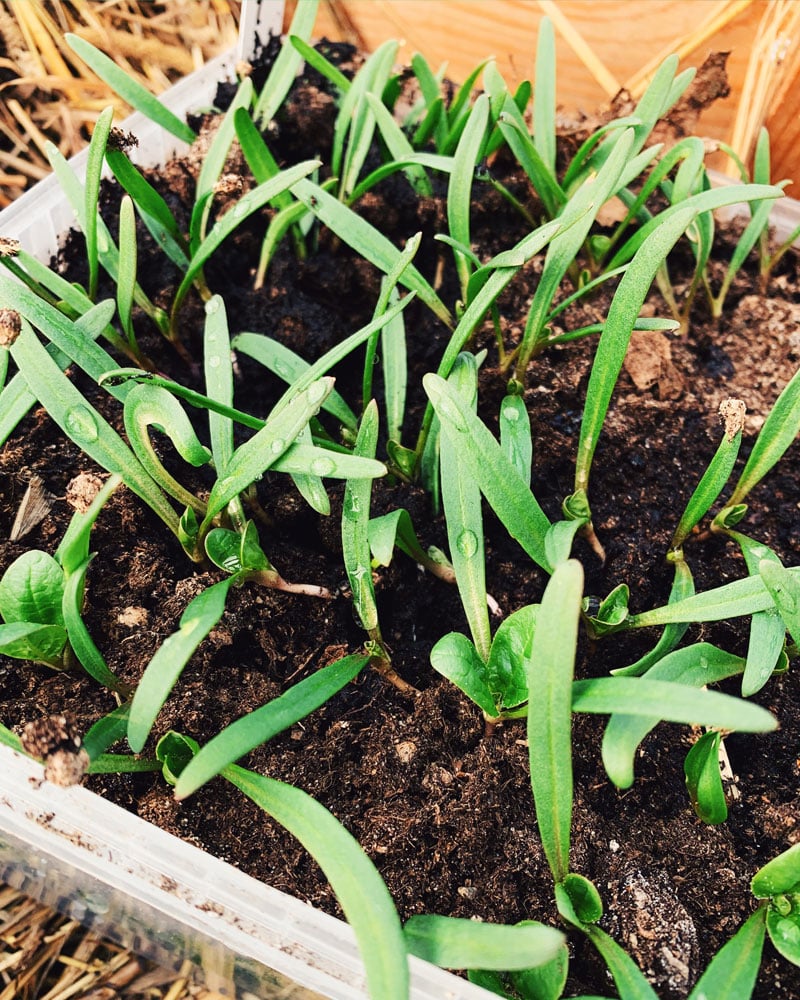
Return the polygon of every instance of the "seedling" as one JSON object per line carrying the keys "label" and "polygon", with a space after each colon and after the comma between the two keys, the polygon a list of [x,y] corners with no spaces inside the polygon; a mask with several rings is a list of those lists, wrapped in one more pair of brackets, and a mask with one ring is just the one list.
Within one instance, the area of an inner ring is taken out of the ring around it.
{"label": "seedling", "polygon": [[82,617],[85,577],[91,558],[89,551],[90,532],[102,508],[121,482],[119,477],[111,476],[85,512],[74,514],[66,533],[54,555],[32,549],[25,552],[10,565],[0,580],[0,614],[5,624],[0,625],[0,652],[9,657],[43,663],[57,670],[70,669],[79,665],[99,683],[120,692],[125,688],[108,667],[90,636]]}

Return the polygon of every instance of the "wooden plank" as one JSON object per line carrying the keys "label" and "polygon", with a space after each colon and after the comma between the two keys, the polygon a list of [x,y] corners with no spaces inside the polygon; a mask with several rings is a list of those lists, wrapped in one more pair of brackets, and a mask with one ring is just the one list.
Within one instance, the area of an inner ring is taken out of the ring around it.
{"label": "wooden plank", "polygon": [[[538,25],[548,4],[532,0],[492,0],[491,4],[468,0],[337,0],[322,4],[315,34],[341,39],[345,32],[353,42],[371,50],[389,37],[404,40],[398,59],[407,64],[414,52],[422,52],[436,70],[446,61],[451,80],[463,79],[478,62],[493,55],[501,72],[511,85],[533,75]],[[558,91],[561,109],[568,114],[593,111],[608,102],[612,81],[621,85],[633,77],[656,55],[684,44],[717,4],[690,0],[560,0],[549,6],[569,27],[557,35]],[[730,51],[727,67],[731,90],[729,98],[718,101],[701,116],[700,131],[705,135],[728,142],[731,138],[738,100],[743,90],[751,48],[761,20],[773,0],[754,0],[737,8],[736,16],[681,61],[682,69],[698,65],[710,51]],[[773,136],[773,158],[776,174],[794,179],[800,192],[800,106],[795,87],[784,87],[784,97],[768,118]],[[593,74],[579,57],[564,36],[572,31],[589,48],[604,71]],[[789,40],[785,68],[776,70],[797,79],[797,40]],[[724,162],[717,156],[716,167]]]}

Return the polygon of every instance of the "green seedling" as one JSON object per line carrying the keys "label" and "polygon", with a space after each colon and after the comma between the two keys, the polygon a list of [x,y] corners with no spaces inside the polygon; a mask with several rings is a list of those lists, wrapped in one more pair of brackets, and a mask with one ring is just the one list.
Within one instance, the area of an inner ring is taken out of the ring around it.
{"label": "green seedling", "polygon": [[[769,213],[762,210],[763,206],[755,204],[751,208],[751,219],[740,240],[740,244],[748,241],[748,251],[756,244],[758,249],[759,269],[761,293],[766,293],[772,273],[785,255],[791,248],[800,235],[800,226],[796,227],[779,245],[774,251],[770,253]],[[753,169],[752,178],[736,152],[726,144],[721,144],[721,149],[731,158],[738,169],[741,182],[745,184],[752,182],[771,184],[771,158],[770,139],[768,130],[762,126],[757,140],[753,158]],[[788,181],[781,181],[777,184],[784,188]],[[720,292],[718,297],[724,305],[724,296]]]}
{"label": "green seedling", "polygon": [[111,476],[85,512],[74,514],[62,541],[53,556],[38,550],[27,550],[10,565],[0,580],[0,615],[5,623],[0,626],[0,652],[9,657],[43,663],[56,670],[71,669],[78,664],[99,683],[121,692],[123,686],[109,669],[87,630],[82,615],[86,571],[92,558],[89,552],[90,532],[104,504],[121,483],[120,478]]}
{"label": "green seedling", "polygon": [[[478,97],[463,131],[454,155],[453,169],[450,174],[447,199],[447,215],[449,235],[457,246],[471,248],[470,229],[470,213],[472,202],[472,189],[476,166],[482,159],[489,117],[489,99],[485,93]],[[466,302],[469,279],[473,269],[471,252],[465,253],[455,249],[455,263],[461,289],[462,300]]]}
{"label": "green seedling", "polygon": [[[405,347],[405,331],[403,314],[399,313],[392,322],[372,334],[366,345],[362,386],[362,409],[366,409],[372,397],[373,376],[376,364],[379,340],[384,351],[383,370],[385,380],[384,393],[390,439],[399,440],[405,407],[407,372],[407,359]],[[391,271],[382,279],[380,295],[374,311],[374,318],[382,317],[390,305],[396,305],[399,300],[397,285],[419,249],[422,234],[418,233],[409,239]]]}
{"label": "green seedling", "polygon": [[687,788],[694,809],[699,818],[708,824],[719,824],[726,821],[728,814],[727,805],[720,770],[720,758],[722,735],[720,731],[710,730],[702,735],[692,747],[686,757],[684,767]]}
{"label": "green seedling", "polygon": [[408,511],[402,508],[398,508],[385,515],[370,518],[368,526],[368,535],[373,565],[386,566],[390,565],[394,549],[397,548],[429,572],[450,584],[456,583],[453,566],[442,551],[433,545],[426,551],[421,546]]}
{"label": "green seedling", "polygon": [[522,971],[549,964],[562,957],[565,939],[561,932],[535,921],[524,921],[512,926],[494,924],[436,915],[418,915],[410,918],[405,924],[404,935],[410,954],[444,968],[508,971]]}
{"label": "green seedling", "polygon": [[251,751],[291,727],[324,704],[348,683],[356,678],[360,672],[370,661],[367,655],[350,655],[334,662],[301,681],[267,704],[233,722],[201,748],[181,773],[175,788],[176,799],[183,800],[222,771],[224,767],[237,761]]}
{"label": "green seedling", "polygon": [[[112,129],[106,143],[105,160],[117,181],[133,202],[143,223],[158,246],[180,271],[185,271],[189,265],[189,251],[187,242],[165,200],[153,186],[133,164],[126,152],[139,141],[131,134],[126,134],[117,129]],[[120,238],[120,250],[124,249],[124,241]]]}
{"label": "green seedling", "polygon": [[[87,173],[87,184],[81,184],[68,162],[54,145],[48,144],[46,149],[49,161],[62,189],[70,204],[80,228],[86,237],[90,279],[88,298],[92,300],[92,280],[101,265],[115,283],[119,281],[120,252],[98,210],[99,172],[102,168],[102,162],[95,167],[98,178],[97,183],[91,183],[92,175]],[[162,309],[154,305],[138,284],[134,285],[134,301],[148,316],[161,333],[168,335],[168,317]],[[104,150],[109,130],[104,129],[96,133],[98,142],[102,141]],[[118,338],[125,351],[130,354],[130,348],[124,339]],[[99,156],[99,144],[94,151],[95,157]]]}
{"label": "green seedling", "polygon": [[780,954],[795,965],[800,965],[800,845],[794,845],[761,868],[751,880],[751,891],[755,897],[766,901],[758,912],[766,912],[766,929],[772,943]]}
{"label": "green seedling", "polygon": [[545,547],[545,539],[550,523],[527,484],[522,480],[496,440],[455,389],[437,375],[429,374],[422,380],[432,405],[441,422],[443,431],[451,436],[461,462],[506,528],[535,562],[549,573],[551,566]]}
{"label": "green seedling", "polygon": [[[328,878],[359,945],[365,967],[369,994],[387,1000],[407,1000],[409,988],[409,974],[406,944],[398,915],[388,891],[377,870],[351,834],[317,801],[301,790],[235,765],[227,765],[221,772],[222,776],[246,795],[297,839],[311,855]],[[177,782],[199,748],[194,741],[177,733],[171,733],[161,739],[157,753],[164,765],[165,777],[173,783]]]}
{"label": "green seedling", "polygon": [[[453,436],[449,425],[445,425],[440,454],[441,491],[451,558],[461,599],[478,657],[484,663],[488,660],[492,643],[488,612],[485,576],[484,539],[480,487],[472,475],[469,465],[462,461],[459,438]],[[478,360],[472,355],[466,353],[459,356],[447,382],[458,395],[471,413],[476,414],[478,390]]]}
{"label": "green seedling", "polygon": [[[291,45],[283,45],[272,67],[254,107],[253,117],[256,123],[263,129],[270,123],[288,95],[301,64],[301,58]],[[319,0],[310,0],[298,4],[288,30],[288,36],[296,36],[307,42],[311,36],[319,5]]]}
{"label": "green seedling", "polygon": [[[415,694],[416,690],[399,676],[393,668],[381,631],[370,561],[369,523],[372,483],[370,478],[349,478],[346,483],[342,506],[342,547],[344,564],[350,586],[355,611],[369,637],[368,647],[373,665],[391,683],[404,693]],[[363,414],[354,446],[354,456],[374,460],[377,445],[379,424],[377,404],[372,400]]]}

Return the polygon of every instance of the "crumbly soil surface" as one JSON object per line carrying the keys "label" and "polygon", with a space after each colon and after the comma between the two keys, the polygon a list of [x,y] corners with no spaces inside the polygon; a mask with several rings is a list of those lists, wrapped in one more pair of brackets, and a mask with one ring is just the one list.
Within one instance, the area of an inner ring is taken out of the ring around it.
{"label": "crumbly soil surface", "polygon": [[[320,710],[245,759],[248,767],[306,789],[356,836],[385,878],[402,916],[432,912],[506,923],[531,918],[556,923],[552,882],[539,841],[529,779],[524,722],[506,723],[485,739],[481,713],[428,664],[431,646],[449,630],[468,631],[457,592],[401,555],[374,574],[382,625],[396,671],[421,693],[405,697],[369,668]],[[732,735],[725,741],[737,779],[726,824],[707,827],[693,813],[684,785],[683,760],[697,734],[687,727],[662,724],[642,743],[633,787],[621,793],[608,781],[599,758],[604,718],[577,714],[574,721],[575,800],[571,867],[595,881],[605,901],[603,925],[636,959],[663,998],[683,997],[713,955],[754,908],[748,882],[758,867],[800,838],[800,694],[796,671],[788,671],[754,697],[778,716],[781,729],[769,735]],[[796,257],[786,257],[764,298],[758,294],[754,265],[733,284],[724,318],[715,324],[698,300],[687,335],[636,334],[596,453],[590,490],[595,526],[608,556],[603,564],[580,538],[575,549],[585,568],[587,594],[603,596],[622,581],[630,585],[635,612],[666,603],[672,577],[664,555],[682,509],[721,439],[718,404],[733,395],[748,405],[742,463],[768,410],[800,362],[800,290]],[[342,486],[330,481],[331,517],[315,516],[285,477],[268,474],[258,485],[258,499],[270,523],[259,528],[265,550],[285,579],[328,586],[337,596],[326,601],[249,586],[232,592],[222,621],[194,656],[157,721],[154,739],[173,727],[204,743],[222,727],[365,642],[346,589],[339,538]],[[86,603],[86,623],[114,672],[133,685],[194,596],[222,575],[190,563],[159,520],[124,488],[109,501],[94,530]],[[312,360],[371,319],[381,275],[323,229],[309,258],[298,261],[287,242],[271,266],[264,290],[253,291],[253,269],[269,215],[265,211],[230,239],[206,268],[208,286],[225,297],[231,331],[265,332]],[[336,914],[337,904],[323,874],[295,840],[231,787],[217,780],[180,805],[159,776],[91,777],[91,789],[283,890]],[[525,397],[532,420],[535,494],[552,519],[571,490],[577,437],[594,342],[582,340],[546,352],[531,365]],[[34,409],[0,453],[0,534],[7,540],[28,481],[36,473],[53,498],[48,515],[22,538],[0,543],[0,572],[27,548],[54,550],[72,514],[70,485],[80,474],[101,472],[59,433],[42,409]],[[18,731],[31,719],[67,712],[81,733],[116,704],[110,694],[82,676],[4,659],[0,660],[0,720]],[[418,230],[424,235],[416,263],[429,279],[441,273],[441,297],[451,305],[458,297],[449,251],[432,236],[446,228],[442,197],[418,200],[401,174],[364,197],[357,209],[399,245]],[[770,545],[787,565],[800,561],[798,444],[752,495],[742,530]],[[305,78],[269,138],[281,163],[327,153],[332,130],[332,98],[316,80]],[[546,580],[486,508],[488,587],[504,615],[540,599]],[[413,445],[424,402],[420,377],[438,364],[447,330],[416,301],[405,311],[411,368],[404,442]],[[474,242],[482,259],[509,247],[526,234],[525,224],[488,185],[475,184]],[[373,512],[407,507],[423,543],[447,548],[444,524],[421,489],[386,478],[374,484]],[[698,591],[741,577],[746,571],[738,551],[722,538],[699,536],[686,545]],[[586,678],[632,662],[655,643],[658,634],[647,631],[592,643],[582,636],[576,672]],[[242,355],[237,359],[236,406],[263,417],[281,389],[271,375]],[[535,260],[518,275],[500,301],[505,344],[518,342],[542,261]],[[613,993],[613,986],[590,945],[574,934],[567,995]],[[474,347],[489,349],[480,377],[480,413],[493,429],[505,388],[491,327],[484,325]],[[778,958],[767,943],[755,997],[800,996],[800,970]],[[169,164],[154,180],[185,223],[198,158]],[[140,343],[160,370],[199,389],[198,375],[137,316]],[[141,233],[140,281],[155,301],[168,303],[178,281],[160,256],[150,265]],[[748,621],[691,629],[685,642],[703,639],[744,655]],[[199,360],[204,310],[198,296],[188,300],[181,321],[184,345]],[[561,315],[561,331],[604,318],[609,301],[596,296]],[[336,371],[338,390],[357,406],[361,355]],[[526,183],[501,158],[491,167],[533,211],[538,207]],[[75,373],[76,382],[119,429],[120,408]],[[72,278],[81,279],[81,238],[72,236],[62,259]],[[104,210],[114,232],[119,195],[109,187]],[[179,476],[202,490],[211,484],[174,462]],[[679,287],[681,258],[689,248],[679,247],[670,263]],[[731,245],[720,236],[714,259],[725,262]],[[652,313],[667,316],[664,302],[653,292]]]}

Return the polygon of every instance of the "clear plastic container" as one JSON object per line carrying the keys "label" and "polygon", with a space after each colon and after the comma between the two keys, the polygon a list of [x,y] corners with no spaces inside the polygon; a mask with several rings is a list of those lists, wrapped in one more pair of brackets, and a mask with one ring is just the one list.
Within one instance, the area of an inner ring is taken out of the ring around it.
{"label": "clear plastic container", "polygon": [[[66,789],[43,783],[41,766],[0,745],[0,881],[66,913],[110,939],[176,971],[191,961],[207,987],[232,996],[270,1000],[309,1000],[320,997],[348,1000],[367,998],[362,964],[349,926],[263,884],[80,787]],[[169,90],[161,99],[177,116],[211,105],[219,79],[232,76],[237,60],[249,58],[253,45],[280,30],[283,8],[281,0],[244,0],[242,41],[237,49],[212,61]],[[76,221],[56,179],[50,176],[0,213],[0,235],[19,239],[27,251],[46,261],[57,251],[59,239]],[[411,959],[413,1000],[479,1000],[489,993],[427,963]],[[139,138],[136,161],[149,166],[164,161],[182,149],[182,144],[137,113],[121,124]],[[783,239],[800,220],[800,203],[785,198],[777,205],[772,222]],[[85,163],[85,153],[70,161],[78,172]]]}

